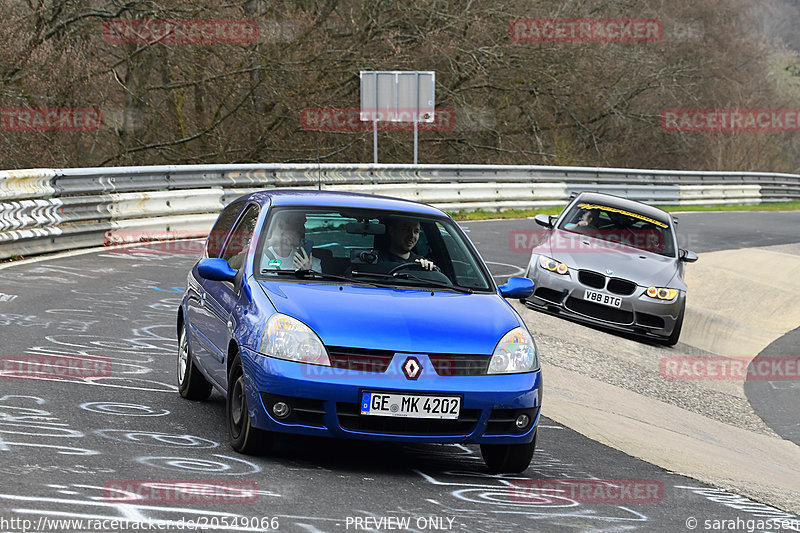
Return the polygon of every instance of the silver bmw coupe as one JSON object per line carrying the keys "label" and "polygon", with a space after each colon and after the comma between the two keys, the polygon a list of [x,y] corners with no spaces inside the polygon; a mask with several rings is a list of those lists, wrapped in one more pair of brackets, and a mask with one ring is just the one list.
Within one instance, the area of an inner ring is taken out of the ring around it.
{"label": "silver bmw coupe", "polygon": [[685,263],[697,261],[696,253],[678,247],[676,221],[665,211],[639,202],[601,193],[583,192],[574,197],[559,216],[537,215],[535,222],[545,228],[544,234],[532,251],[526,274],[536,284],[533,295],[521,301],[531,308],[583,322],[651,338],[665,345],[673,345],[678,342],[685,312],[687,286],[683,278]]}

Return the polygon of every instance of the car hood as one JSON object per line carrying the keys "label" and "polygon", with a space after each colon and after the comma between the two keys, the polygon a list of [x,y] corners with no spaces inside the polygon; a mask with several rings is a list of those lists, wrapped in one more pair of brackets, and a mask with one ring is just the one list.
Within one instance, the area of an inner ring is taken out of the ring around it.
{"label": "car hood", "polygon": [[503,335],[520,324],[516,312],[497,294],[468,294],[414,290],[299,282],[273,282],[261,281],[260,285],[277,310],[298,319],[313,329],[326,346],[333,346],[421,353],[491,354]]}
{"label": "car hood", "polygon": [[[534,253],[546,254],[558,261],[565,263],[572,269],[583,269],[595,271],[609,276],[631,280],[642,286],[668,286],[675,276],[678,268],[678,259],[668,257],[586,236],[575,237],[575,234],[563,235],[568,232],[560,232],[561,235],[555,234],[543,244],[534,249]],[[606,270],[611,270],[613,274],[608,274]],[[569,241],[569,245],[562,244]]]}

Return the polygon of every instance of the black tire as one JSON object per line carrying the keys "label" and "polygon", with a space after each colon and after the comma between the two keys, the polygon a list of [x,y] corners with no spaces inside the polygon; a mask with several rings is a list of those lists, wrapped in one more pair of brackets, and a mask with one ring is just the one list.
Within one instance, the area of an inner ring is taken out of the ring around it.
{"label": "black tire", "polygon": [[252,426],[247,405],[243,372],[240,359],[237,354],[233,362],[228,379],[228,385],[226,405],[226,416],[231,446],[237,452],[245,454],[252,454],[269,451],[272,446],[272,434]]}
{"label": "black tire", "polygon": [[525,471],[530,464],[535,450],[536,442],[536,433],[533,439],[529,444],[481,444],[480,447],[484,461],[490,472],[494,474],[501,473],[521,473]]}
{"label": "black tire", "polygon": [[195,365],[188,344],[186,337],[186,330],[185,325],[180,332],[178,343],[177,372],[177,379],[179,387],[179,393],[184,398],[197,401],[202,401],[207,399],[210,395],[212,391],[212,386]]}
{"label": "black tire", "polygon": [[666,346],[673,346],[678,343],[679,338],[681,333],[684,317],[685,311],[685,301],[682,306],[677,320],[672,332],[670,336],[664,339],[661,343]]}

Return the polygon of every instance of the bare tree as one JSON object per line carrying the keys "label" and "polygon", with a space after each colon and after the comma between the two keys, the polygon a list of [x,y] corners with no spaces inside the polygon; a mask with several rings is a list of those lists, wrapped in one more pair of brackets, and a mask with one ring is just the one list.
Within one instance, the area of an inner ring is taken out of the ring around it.
{"label": "bare tree", "polygon": [[[628,167],[797,171],[797,141],[792,133],[699,133],[663,131],[658,121],[665,108],[795,107],[800,95],[800,64],[793,29],[800,20],[797,3],[789,0],[724,0],[632,2],[627,0],[547,0],[535,3],[524,0],[386,0],[378,3],[349,0],[308,0],[296,1],[236,0],[219,7],[211,1],[111,0],[38,0],[0,5],[0,28],[5,38],[0,50],[0,108],[96,107],[103,112],[103,127],[84,131],[18,131],[6,125],[0,130],[0,168],[187,163],[320,161],[337,162],[370,161],[372,143],[369,131],[314,132],[301,128],[300,112],[307,107],[357,107],[359,95],[358,70],[436,70],[437,106],[455,110],[454,128],[420,132],[421,162],[624,166]],[[664,26],[663,38],[654,42],[519,42],[508,35],[511,20],[527,18],[597,19],[604,18],[658,19]],[[257,23],[259,38],[243,42],[172,42],[168,39],[118,43],[103,33],[110,23],[120,20],[239,20]],[[406,131],[380,133],[381,162],[411,162],[413,137]]]}

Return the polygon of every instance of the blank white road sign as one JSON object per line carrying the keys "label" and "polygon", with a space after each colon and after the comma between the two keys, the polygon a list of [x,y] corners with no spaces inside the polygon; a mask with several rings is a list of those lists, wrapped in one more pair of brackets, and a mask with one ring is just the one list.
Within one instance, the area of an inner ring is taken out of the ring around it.
{"label": "blank white road sign", "polygon": [[360,116],[362,121],[413,122],[434,122],[435,84],[435,71],[360,71],[361,95],[361,111]]}

